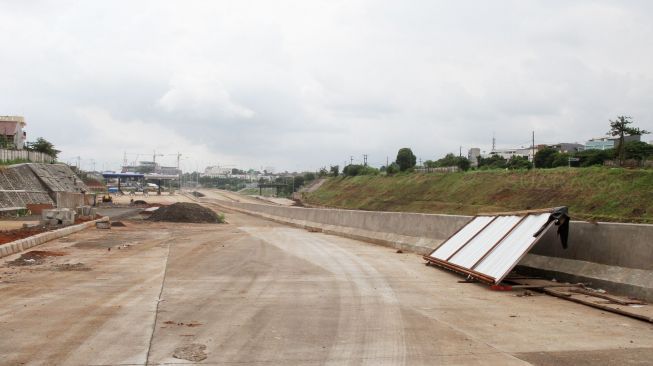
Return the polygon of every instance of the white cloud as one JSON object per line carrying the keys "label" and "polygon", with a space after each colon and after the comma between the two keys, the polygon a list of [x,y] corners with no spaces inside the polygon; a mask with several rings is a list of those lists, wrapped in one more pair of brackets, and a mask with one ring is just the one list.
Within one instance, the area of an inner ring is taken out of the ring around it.
{"label": "white cloud", "polygon": [[248,108],[235,102],[224,86],[217,77],[213,76],[211,71],[206,70],[202,71],[194,70],[193,72],[180,75],[173,77],[170,89],[158,100],[157,104],[167,112],[185,112],[200,118],[204,118],[215,116],[227,118],[248,119],[254,116],[255,112]]}
{"label": "white cloud", "polygon": [[61,148],[65,157],[82,155],[117,167],[124,151],[160,150],[167,154],[189,152],[206,161],[226,161],[246,167],[275,166],[279,169],[313,169],[367,153],[375,164],[395,155],[399,147],[410,146],[423,159],[435,158],[462,147],[478,146],[487,150],[494,132],[501,146],[522,145],[534,129],[539,142],[581,141],[607,131],[608,120],[620,114],[632,115],[639,127],[653,131],[653,47],[652,3],[645,1],[523,1],[511,0],[464,2],[438,1],[199,1],[183,2],[164,0],[95,2],[44,1],[0,2],[0,41],[7,56],[0,59],[0,114],[23,114],[27,117],[29,137],[44,136]]}

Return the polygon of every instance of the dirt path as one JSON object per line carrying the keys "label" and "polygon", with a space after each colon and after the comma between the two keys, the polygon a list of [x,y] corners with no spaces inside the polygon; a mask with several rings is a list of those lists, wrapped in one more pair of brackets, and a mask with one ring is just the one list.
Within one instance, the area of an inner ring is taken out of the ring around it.
{"label": "dirt path", "polygon": [[[646,364],[653,356],[653,326],[648,324],[546,296],[516,297],[514,292],[493,292],[479,285],[458,283],[458,276],[424,265],[420,257],[352,240],[287,227],[240,214],[227,213],[228,225],[126,222],[128,226],[109,230],[87,230],[37,248],[66,255],[47,257],[40,266],[0,267],[0,364],[144,365],[149,352],[149,364],[196,362],[217,365],[419,365],[445,364],[466,365],[571,365],[617,363]],[[12,256],[0,260],[0,266],[18,257]]]}

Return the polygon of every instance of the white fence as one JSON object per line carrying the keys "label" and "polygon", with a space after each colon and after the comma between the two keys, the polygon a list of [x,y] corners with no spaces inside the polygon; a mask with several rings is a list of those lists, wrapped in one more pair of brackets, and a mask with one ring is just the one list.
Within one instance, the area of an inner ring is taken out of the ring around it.
{"label": "white fence", "polygon": [[27,160],[31,162],[42,163],[53,163],[57,160],[50,155],[39,152],[24,150],[16,150],[0,149],[0,161],[8,161],[21,159],[22,160]]}

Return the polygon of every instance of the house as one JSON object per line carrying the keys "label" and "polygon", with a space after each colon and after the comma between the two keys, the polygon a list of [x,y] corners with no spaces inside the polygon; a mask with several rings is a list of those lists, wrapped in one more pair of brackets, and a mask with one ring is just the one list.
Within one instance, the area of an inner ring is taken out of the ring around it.
{"label": "house", "polygon": [[1,147],[8,148],[23,149],[26,141],[26,132],[23,130],[26,125],[26,123],[23,116],[0,116],[0,138]]}

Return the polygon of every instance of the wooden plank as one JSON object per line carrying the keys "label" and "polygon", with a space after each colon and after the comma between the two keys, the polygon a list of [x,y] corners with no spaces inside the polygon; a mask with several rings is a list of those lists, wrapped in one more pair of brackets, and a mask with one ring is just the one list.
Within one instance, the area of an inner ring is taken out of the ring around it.
{"label": "wooden plank", "polygon": [[572,289],[569,291],[573,292],[604,299],[617,303],[621,305],[629,305],[633,304],[640,305],[645,305],[646,303],[642,301],[638,300],[628,299],[624,299],[614,296],[607,294],[591,291],[584,289],[579,288],[577,289]]}
{"label": "wooden plank", "polygon": [[610,312],[625,316],[644,321],[651,323],[653,323],[653,317],[650,316],[629,311],[613,306],[607,305],[585,300],[575,296],[571,293],[565,293],[550,289],[544,288],[543,287],[542,291],[550,295],[581,304],[589,306]]}

